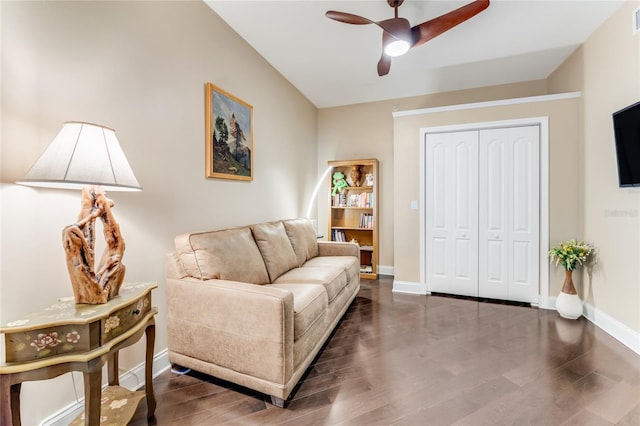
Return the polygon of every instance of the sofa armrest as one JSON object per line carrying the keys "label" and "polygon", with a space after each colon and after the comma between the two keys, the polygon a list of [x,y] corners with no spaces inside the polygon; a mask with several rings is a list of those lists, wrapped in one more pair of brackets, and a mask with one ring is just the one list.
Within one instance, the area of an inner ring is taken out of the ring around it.
{"label": "sofa armrest", "polygon": [[359,257],[359,246],[354,243],[343,242],[327,241],[318,241],[318,246],[319,256],[352,256]]}
{"label": "sofa armrest", "polygon": [[169,278],[178,278],[178,279],[187,277],[188,275],[181,262],[180,263],[179,254],[176,252],[166,253],[165,264],[165,276]]}
{"label": "sofa armrest", "polygon": [[166,283],[168,347],[170,352],[175,352],[245,374],[280,384],[287,383],[293,372],[293,295],[288,290],[246,283],[221,280],[201,280],[189,277],[177,279],[168,277]]}

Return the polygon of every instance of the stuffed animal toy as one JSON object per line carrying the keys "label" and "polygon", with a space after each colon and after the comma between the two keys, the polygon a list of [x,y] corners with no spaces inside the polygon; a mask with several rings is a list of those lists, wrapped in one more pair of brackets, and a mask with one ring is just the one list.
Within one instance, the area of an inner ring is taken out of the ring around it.
{"label": "stuffed animal toy", "polygon": [[335,172],[333,175],[333,182],[334,186],[333,188],[332,195],[334,196],[341,192],[345,188],[349,186],[345,180],[345,175],[341,172]]}
{"label": "stuffed animal toy", "polygon": [[365,181],[365,185],[369,187],[372,187],[374,183],[374,178],[373,174],[366,174]]}

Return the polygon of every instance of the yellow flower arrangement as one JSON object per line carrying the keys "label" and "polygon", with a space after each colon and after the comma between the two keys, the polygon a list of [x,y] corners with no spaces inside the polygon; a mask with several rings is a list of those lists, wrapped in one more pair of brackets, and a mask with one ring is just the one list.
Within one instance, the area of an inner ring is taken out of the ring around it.
{"label": "yellow flower arrangement", "polygon": [[555,259],[555,265],[563,264],[561,265],[568,271],[574,271],[578,265],[582,265],[589,257],[595,253],[595,248],[591,245],[582,241],[577,241],[574,239],[559,244],[550,250],[548,254],[552,261]]}

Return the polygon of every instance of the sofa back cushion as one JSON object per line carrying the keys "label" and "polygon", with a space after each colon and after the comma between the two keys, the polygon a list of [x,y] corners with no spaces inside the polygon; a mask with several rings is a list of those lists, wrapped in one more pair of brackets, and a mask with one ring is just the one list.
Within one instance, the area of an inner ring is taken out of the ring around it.
{"label": "sofa back cushion", "polygon": [[237,281],[258,284],[266,284],[270,282],[266,267],[259,249],[255,242],[250,228],[244,227],[217,231],[187,234],[176,237],[175,242],[180,261],[186,273],[196,278],[203,279],[219,279]]}
{"label": "sofa back cushion", "polygon": [[310,220],[302,218],[298,219],[287,220],[283,222],[289,239],[296,255],[298,266],[302,266],[307,260],[318,256],[318,247],[316,233]]}
{"label": "sofa back cushion", "polygon": [[271,282],[274,282],[279,276],[293,268],[298,266],[295,253],[287,235],[284,226],[282,222],[273,222],[269,223],[264,223],[251,226],[254,237],[263,259]]}

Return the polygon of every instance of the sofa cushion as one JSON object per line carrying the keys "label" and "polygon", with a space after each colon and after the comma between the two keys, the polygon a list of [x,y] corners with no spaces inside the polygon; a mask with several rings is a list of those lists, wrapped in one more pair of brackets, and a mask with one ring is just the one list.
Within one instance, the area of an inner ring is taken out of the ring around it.
{"label": "sofa cushion", "polygon": [[294,341],[305,334],[313,325],[317,321],[323,321],[328,308],[328,300],[326,291],[322,285],[314,284],[292,284],[283,283],[279,284],[270,284],[269,287],[274,287],[289,290],[293,295],[294,325]]}
{"label": "sofa cushion", "polygon": [[319,267],[295,268],[280,276],[275,282],[276,284],[287,283],[310,283],[323,285],[327,291],[328,301],[331,302],[346,285],[347,281],[346,273],[343,268],[331,266]]}
{"label": "sofa cushion", "polygon": [[353,256],[319,256],[306,261],[302,268],[311,267],[325,267],[332,266],[341,268],[346,272],[348,283],[360,278],[359,277],[359,259]]}
{"label": "sofa cushion", "polygon": [[283,222],[288,236],[297,258],[298,264],[297,266],[302,266],[306,260],[318,256],[318,246],[316,233],[310,220],[302,218],[298,219],[286,220]]}
{"label": "sofa cushion", "polygon": [[217,231],[187,234],[182,235],[175,238],[175,244],[180,262],[185,272],[190,276],[201,279],[219,279],[259,284],[269,284],[269,278],[263,258],[253,237],[251,229],[244,227]]}
{"label": "sofa cushion", "polygon": [[270,278],[270,282],[274,282],[280,275],[297,266],[297,262],[295,254],[282,222],[272,222],[270,223],[264,223],[251,226],[255,240],[262,256]]}

